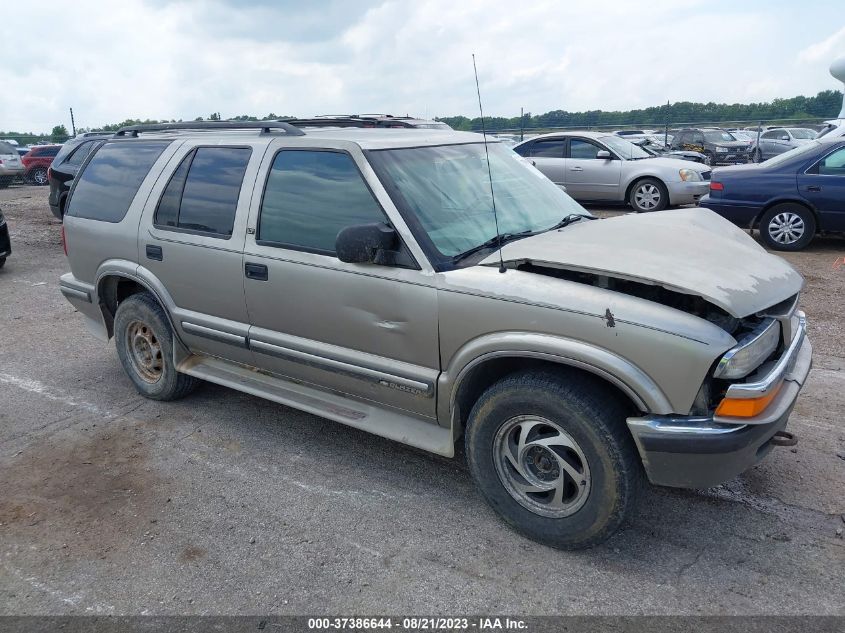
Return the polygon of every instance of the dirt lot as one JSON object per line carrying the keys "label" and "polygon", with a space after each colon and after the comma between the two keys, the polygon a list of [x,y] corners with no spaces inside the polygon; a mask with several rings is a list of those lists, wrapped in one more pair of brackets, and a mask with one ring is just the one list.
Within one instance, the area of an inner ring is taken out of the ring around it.
{"label": "dirt lot", "polygon": [[845,347],[840,311],[845,289],[845,268],[833,267],[845,253],[845,240],[820,239],[808,251],[786,257],[808,280],[803,301],[815,350],[815,367],[789,425],[802,438],[796,449],[777,448],[762,464],[725,485],[702,492],[650,488],[633,523],[602,546],[582,553],[557,552],[523,539],[502,524],[475,491],[462,460],[447,461],[254,397],[207,384],[186,400],[164,404],[141,399],[124,375],[112,346],[95,341],[58,290],[58,276],[66,270],[57,224],[48,211],[45,188],[14,187],[0,191],[0,205],[10,224],[14,252],[0,276],[0,614],[336,613],[707,614],[845,614]]}

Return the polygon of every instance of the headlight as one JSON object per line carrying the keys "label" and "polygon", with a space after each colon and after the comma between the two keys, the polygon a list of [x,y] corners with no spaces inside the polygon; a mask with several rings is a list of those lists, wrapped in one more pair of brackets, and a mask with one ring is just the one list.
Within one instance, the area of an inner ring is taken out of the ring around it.
{"label": "headlight", "polygon": [[747,376],[762,364],[777,348],[780,338],[780,325],[778,321],[769,319],[765,321],[757,328],[741,340],[737,346],[726,352],[718,364],[713,374],[714,378],[729,379],[737,379]]}
{"label": "headlight", "polygon": [[716,152],[719,153],[726,153],[730,150],[726,147],[717,146],[716,148]]}
{"label": "headlight", "polygon": [[681,180],[685,182],[697,182],[702,180],[700,173],[698,171],[691,169],[686,169],[686,168],[679,171]]}

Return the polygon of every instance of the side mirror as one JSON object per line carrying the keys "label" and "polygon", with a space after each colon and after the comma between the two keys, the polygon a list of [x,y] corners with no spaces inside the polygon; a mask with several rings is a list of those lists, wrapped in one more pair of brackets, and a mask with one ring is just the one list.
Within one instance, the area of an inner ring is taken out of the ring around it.
{"label": "side mirror", "polygon": [[335,244],[336,255],[341,261],[349,263],[372,263],[388,265],[393,259],[389,252],[395,250],[398,243],[398,237],[394,229],[383,223],[368,223],[346,227],[339,232]]}
{"label": "side mirror", "polygon": [[610,152],[606,150],[599,150],[596,154],[596,159],[603,160],[611,160],[612,156]]}
{"label": "side mirror", "polygon": [[782,135],[780,138],[780,140],[787,141],[789,141],[789,136],[787,135]]}

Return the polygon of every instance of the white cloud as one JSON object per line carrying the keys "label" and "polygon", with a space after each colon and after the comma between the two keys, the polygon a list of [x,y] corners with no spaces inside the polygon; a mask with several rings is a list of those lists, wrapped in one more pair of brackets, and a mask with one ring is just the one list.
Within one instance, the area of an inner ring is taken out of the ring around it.
{"label": "white cloud", "polygon": [[[522,105],[534,114],[550,110],[626,109],[679,101],[758,101],[838,87],[826,71],[837,50],[845,49],[845,28],[830,36],[822,21],[805,18],[817,0],[809,0],[800,7],[730,3],[722,0],[582,1],[443,0],[347,2],[238,2],[234,0],[187,0],[179,2],[128,0],[118,3],[78,0],[51,4],[50,15],[65,15],[65,21],[35,54],[20,33],[33,33],[33,25],[46,24],[43,6],[36,3],[5,3],[0,12],[0,39],[5,43],[0,76],[0,129],[43,130],[68,121],[67,108],[73,105],[79,126],[90,126],[133,118],[192,118],[219,110],[224,116],[382,111],[427,115],[476,114],[471,54],[476,52],[486,114],[514,116]],[[800,19],[803,29],[791,29]]]}

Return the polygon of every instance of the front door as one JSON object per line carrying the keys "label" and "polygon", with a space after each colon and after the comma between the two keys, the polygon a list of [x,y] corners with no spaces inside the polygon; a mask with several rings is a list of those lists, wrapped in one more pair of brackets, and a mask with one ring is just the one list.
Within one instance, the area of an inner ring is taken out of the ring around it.
{"label": "front door", "polygon": [[621,174],[621,160],[614,156],[613,159],[597,158],[597,152],[607,149],[589,140],[578,138],[570,138],[568,156],[566,160],[566,187],[571,196],[579,200],[619,200],[619,190]]}
{"label": "front door", "polygon": [[339,230],[354,224],[390,221],[361,172],[369,169],[359,151],[308,147],[281,147],[281,140],[266,156],[259,177],[264,194],[255,196],[251,210],[244,258],[245,292],[250,321],[249,341],[259,367],[274,373],[365,400],[382,403],[426,417],[435,418],[435,387],[439,369],[438,309],[433,277],[420,271],[412,258],[401,266],[343,263],[335,256],[335,240]]}

